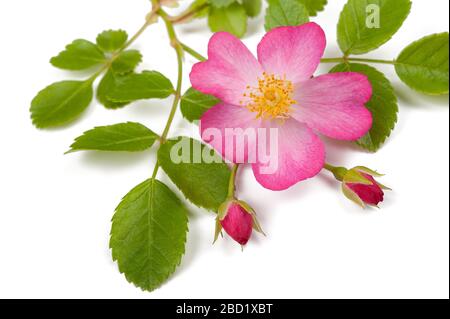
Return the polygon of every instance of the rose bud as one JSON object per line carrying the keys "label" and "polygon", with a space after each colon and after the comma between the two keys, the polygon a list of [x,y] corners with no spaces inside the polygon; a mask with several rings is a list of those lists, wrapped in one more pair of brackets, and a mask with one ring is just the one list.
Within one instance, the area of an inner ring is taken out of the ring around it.
{"label": "rose bud", "polygon": [[349,170],[342,167],[334,167],[327,164],[325,168],[332,172],[338,180],[342,181],[342,190],[345,196],[359,205],[363,207],[367,205],[372,206],[378,206],[378,204],[384,200],[384,190],[390,190],[389,188],[376,181],[374,177],[381,177],[382,175],[366,167],[360,166],[353,168]]}
{"label": "rose bud", "polygon": [[377,182],[374,177],[381,177],[382,175],[365,167],[359,166],[350,170],[344,175],[342,187],[345,196],[359,205],[363,207],[366,205],[373,206],[378,206],[378,204],[384,200],[384,190],[389,190],[389,188]]}
{"label": "rose bud", "polygon": [[223,229],[234,240],[242,246],[245,246],[251,237],[253,229],[263,234],[263,232],[256,218],[256,215],[253,209],[246,203],[238,200],[231,199],[220,206],[216,223],[216,227],[215,242]]}

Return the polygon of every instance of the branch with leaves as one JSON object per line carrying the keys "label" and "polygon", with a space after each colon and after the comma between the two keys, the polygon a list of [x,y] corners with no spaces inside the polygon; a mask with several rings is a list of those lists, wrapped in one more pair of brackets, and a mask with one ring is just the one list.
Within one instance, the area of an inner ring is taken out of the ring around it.
{"label": "branch with leaves", "polygon": [[[247,243],[253,230],[264,234],[254,212],[250,205],[237,198],[235,184],[238,168],[237,164],[230,167],[216,150],[196,139],[180,136],[170,137],[171,127],[179,106],[184,119],[195,124],[209,111],[221,103],[219,97],[203,93],[192,87],[182,94],[184,53],[189,54],[201,62],[209,60],[178,38],[175,26],[205,17],[212,32],[225,31],[241,38],[246,34],[248,20],[261,14],[262,0],[195,0],[188,8],[177,15],[169,15],[163,7],[176,4],[177,0],[152,0],[150,10],[141,28],[131,38],[124,30],[107,30],[98,35],[95,43],[84,39],[75,40],[49,62],[57,68],[74,71],[92,70],[91,76],[83,80],[69,80],[52,84],[38,93],[31,103],[31,118],[34,125],[40,129],[65,126],[72,123],[82,115],[94,99],[94,83],[100,79],[95,91],[98,102],[110,110],[123,108],[138,100],[173,98],[173,103],[163,131],[159,134],[140,123],[126,122],[113,125],[95,127],[76,138],[68,153],[82,151],[137,152],[147,150],[157,144],[157,160],[151,176],[128,193],[119,204],[113,217],[110,244],[113,258],[128,281],[145,290],[154,290],[166,281],[180,263],[184,252],[188,229],[188,211],[184,204],[165,184],[158,180],[159,169],[163,170],[188,201],[197,206],[216,213],[216,240],[223,230],[242,246]],[[388,60],[359,57],[378,48],[390,40],[409,15],[412,3],[408,0],[386,0],[382,1],[348,0],[342,12],[337,26],[338,42],[343,57],[322,58],[320,62],[336,64],[329,73],[352,73],[365,75],[371,86],[371,99],[364,105],[370,112],[373,122],[369,131],[355,142],[364,149],[373,152],[377,151],[389,137],[397,122],[398,104],[395,92],[388,78],[371,64],[383,64],[392,65],[403,82],[416,91],[427,94],[448,94],[449,62],[448,32],[431,35],[410,44],[394,59]],[[135,72],[143,58],[141,53],[131,47],[151,25],[160,22],[165,24],[170,45],[176,52],[177,79],[175,84],[160,72],[152,70]],[[374,179],[382,176],[375,171],[363,166],[358,166],[351,169],[325,164],[320,167],[329,172],[340,182],[344,195],[361,206],[376,206],[383,200],[384,192],[390,189]],[[304,25],[326,7],[328,0],[268,0],[265,16],[265,27],[268,32],[279,27]],[[183,145],[208,156],[208,162],[199,161],[189,152],[187,160],[175,163],[172,158],[173,149]],[[286,83],[273,77],[261,85],[276,84],[286,95],[290,88]],[[369,10],[368,5],[376,5]]]}

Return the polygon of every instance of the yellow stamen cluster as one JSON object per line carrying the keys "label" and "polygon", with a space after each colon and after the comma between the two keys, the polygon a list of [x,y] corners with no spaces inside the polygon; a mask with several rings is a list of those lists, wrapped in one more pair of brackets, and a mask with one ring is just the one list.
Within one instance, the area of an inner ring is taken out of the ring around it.
{"label": "yellow stamen cluster", "polygon": [[[263,77],[258,80],[258,88],[247,87],[248,92],[244,94],[244,98],[249,101],[245,103],[249,110],[256,113],[257,118],[270,119],[274,119],[279,118],[283,119],[288,118],[291,111],[291,106],[297,102],[291,98],[293,97],[294,87],[291,81],[286,80],[285,76],[282,78],[278,78],[274,75],[270,75],[266,73],[263,73]],[[243,100],[240,104],[244,104]]]}

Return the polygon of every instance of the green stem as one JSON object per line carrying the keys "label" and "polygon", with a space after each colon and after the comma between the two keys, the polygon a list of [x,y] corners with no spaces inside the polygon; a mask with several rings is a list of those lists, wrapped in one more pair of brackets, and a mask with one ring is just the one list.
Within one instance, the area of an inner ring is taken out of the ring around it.
{"label": "green stem", "polygon": [[170,21],[174,24],[182,23],[188,21],[192,18],[195,17],[196,14],[209,6],[208,2],[204,4],[197,7],[189,8],[185,11],[180,14],[180,15],[173,17],[169,17]]}
{"label": "green stem", "polygon": [[329,171],[331,172],[335,169],[338,168],[330,164],[326,163],[325,164],[324,168]]}
{"label": "green stem", "polygon": [[343,57],[341,58],[325,58],[321,59],[321,63],[336,63],[355,62],[362,62],[371,63],[384,64],[395,65],[397,61],[389,60],[371,59],[359,58],[355,58]]}
{"label": "green stem", "polygon": [[181,97],[182,84],[183,70],[183,49],[176,35],[172,22],[168,19],[168,15],[162,10],[159,10],[159,14],[164,21],[166,25],[167,30],[171,43],[175,50],[177,55],[178,71],[178,76],[176,89],[175,96],[169,117],[161,138],[163,144],[167,138],[168,134],[176,113]]}
{"label": "green stem", "polygon": [[228,198],[234,198],[236,188],[235,186],[236,180],[236,176],[239,168],[239,164],[234,164],[232,169],[229,182],[228,193]]}
{"label": "green stem", "polygon": [[154,9],[147,15],[145,24],[129,39],[119,51],[119,53],[123,52],[125,50],[133,44],[146,30],[150,25],[154,23],[153,19],[156,15],[157,14],[155,10]]}
{"label": "green stem", "polygon": [[202,62],[208,60],[204,56],[199,53],[185,44],[184,43],[180,43],[184,51],[191,55],[193,57]]}
{"label": "green stem", "polygon": [[322,58],[320,62],[323,63],[341,63],[345,62],[345,59],[343,58]]}
{"label": "green stem", "polygon": [[147,16],[146,21],[136,33],[121,47],[118,51],[114,53],[106,63],[95,73],[90,77],[87,81],[93,82],[105,71],[109,68],[110,68],[113,62],[117,59],[119,55],[134,43],[146,30],[150,25],[154,23],[153,19],[157,13],[154,9]]}
{"label": "green stem", "polygon": [[151,179],[154,180],[155,180],[160,166],[159,167],[159,163],[157,162],[154,168]]}
{"label": "green stem", "polygon": [[[166,125],[160,139],[160,145],[164,144],[166,141],[178,107],[181,97],[182,84],[183,72],[183,49],[176,35],[173,25],[165,11],[158,9],[157,14],[162,18],[166,25],[167,32],[169,36],[171,44],[176,51],[178,67],[178,74],[177,83],[174,100],[172,106]],[[156,177],[159,169],[159,163],[156,163],[152,176],[153,181]]]}
{"label": "green stem", "polygon": [[348,171],[345,167],[337,167],[332,165],[328,163],[325,163],[324,168],[326,170],[330,172],[334,175],[337,180],[342,181],[343,181],[344,177]]}

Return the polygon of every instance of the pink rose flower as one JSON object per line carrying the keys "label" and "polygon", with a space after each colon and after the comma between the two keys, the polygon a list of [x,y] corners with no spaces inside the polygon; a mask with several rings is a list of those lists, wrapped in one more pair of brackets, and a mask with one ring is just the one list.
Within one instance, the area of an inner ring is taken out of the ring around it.
{"label": "pink rose flower", "polygon": [[[325,35],[321,27],[314,23],[308,23],[297,27],[282,27],[274,29],[267,33],[258,46],[257,60],[242,42],[232,35],[224,32],[216,33],[209,42],[208,60],[194,65],[190,77],[193,87],[203,93],[213,95],[221,100],[221,103],[208,110],[201,119],[201,130],[202,138],[230,161],[237,163],[251,163],[257,181],[266,188],[273,190],[284,190],[303,180],[313,177],[321,171],[325,162],[325,149],[316,132],[335,139],[352,141],[363,137],[372,126],[372,115],[365,107],[372,95],[372,88],[366,76],[353,72],[329,74],[313,77],[323,55],[326,44]],[[249,139],[226,136],[230,133],[229,128],[234,129],[277,130],[277,162],[276,171],[269,173],[263,171],[267,164],[260,153],[253,151],[269,141],[259,138]],[[215,139],[204,134],[209,128],[221,131],[221,139]],[[245,152],[242,158],[236,156],[236,150],[244,148]],[[225,141],[233,139],[233,147],[227,149]],[[255,158],[254,162],[248,159]]]}

